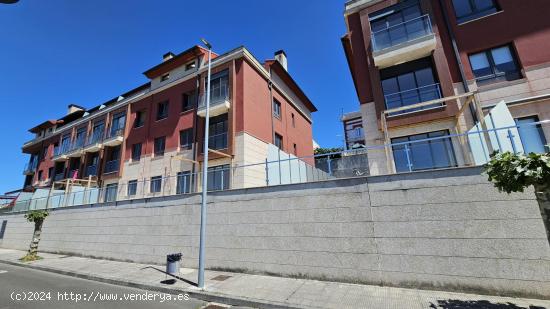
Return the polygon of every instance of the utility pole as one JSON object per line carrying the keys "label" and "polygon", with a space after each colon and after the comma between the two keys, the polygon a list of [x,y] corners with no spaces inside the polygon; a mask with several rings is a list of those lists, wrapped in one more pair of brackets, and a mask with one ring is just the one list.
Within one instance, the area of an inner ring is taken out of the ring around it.
{"label": "utility pole", "polygon": [[201,217],[200,234],[199,257],[198,284],[198,288],[203,289],[204,285],[205,257],[205,242],[206,232],[207,200],[207,185],[208,157],[209,151],[208,147],[209,131],[209,113],[211,81],[211,60],[212,45],[204,39],[200,39],[208,49],[208,68],[206,94],[206,105],[204,139],[203,162],[202,185]]}

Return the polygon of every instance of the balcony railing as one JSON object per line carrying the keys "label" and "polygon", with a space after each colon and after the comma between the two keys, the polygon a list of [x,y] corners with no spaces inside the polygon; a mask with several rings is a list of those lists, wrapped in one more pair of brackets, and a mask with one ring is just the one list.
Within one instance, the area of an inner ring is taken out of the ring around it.
{"label": "balcony railing", "polygon": [[62,172],[57,174],[56,173],[54,177],[54,181],[57,181],[65,179],[64,171]]}
{"label": "balcony railing", "polygon": [[105,167],[104,174],[112,173],[118,171],[119,169],[119,160],[114,160],[106,162]]}
{"label": "balcony railing", "polygon": [[97,165],[89,165],[91,166],[87,166],[86,169],[85,177],[92,176],[97,176]]}
{"label": "balcony railing", "polygon": [[[209,138],[208,144],[209,149],[216,150],[220,150],[227,149],[228,147],[228,134],[229,133],[225,132],[220,134],[210,135]],[[205,143],[201,142],[200,149],[200,153],[204,153],[204,144]]]}
{"label": "balcony railing", "polygon": [[71,143],[69,142],[63,142],[61,146],[54,148],[54,153],[53,158],[58,157],[63,155],[67,153],[71,150]]}
{"label": "balcony railing", "polygon": [[[388,94],[384,96],[386,105],[386,109],[390,109],[402,107],[419,103],[426,102],[442,98],[440,86],[437,82],[436,84],[428,85],[416,88],[394,93]],[[417,111],[422,110],[429,109],[442,106],[445,103],[438,103],[422,107],[410,109],[405,111],[396,112],[389,115],[395,115]]]}
{"label": "balcony railing", "polygon": [[359,127],[352,130],[347,131],[347,139],[355,141],[356,140],[360,140],[364,139],[364,132],[363,128]]}
{"label": "balcony railing", "polygon": [[33,160],[29,162],[25,164],[25,165],[23,173],[24,174],[26,175],[34,173],[38,165],[38,160]]}
{"label": "balcony railing", "polygon": [[428,14],[406,21],[372,33],[372,45],[375,52],[422,37],[433,33],[432,27],[429,15]]}
{"label": "balcony railing", "polygon": [[123,136],[124,130],[124,128],[112,128],[111,131],[110,129],[106,138],[107,139],[109,139]]}
{"label": "balcony railing", "polygon": [[103,140],[103,130],[99,130],[101,131],[94,131],[92,135],[90,136],[89,137],[86,143],[86,147],[87,146],[99,143]]}
{"label": "balcony railing", "polygon": [[[228,101],[229,101],[229,90],[227,85],[222,86],[222,87],[211,90],[210,97],[210,107],[220,104],[222,104]],[[206,106],[206,94],[204,93],[200,95],[198,109],[204,109]]]}

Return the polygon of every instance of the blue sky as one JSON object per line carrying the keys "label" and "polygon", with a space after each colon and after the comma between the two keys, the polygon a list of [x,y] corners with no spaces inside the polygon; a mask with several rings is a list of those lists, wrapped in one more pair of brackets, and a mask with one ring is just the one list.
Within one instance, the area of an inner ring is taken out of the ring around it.
{"label": "blue sky", "polygon": [[358,109],[358,103],[340,40],[345,31],[343,15],[343,0],[283,0],[275,1],[251,0],[211,1],[212,7],[208,7],[201,1],[165,0],[103,0],[85,1],[63,0],[21,0],[17,5],[0,5],[0,105],[3,110],[3,120],[0,124],[3,145],[0,154],[0,193],[21,187],[24,179],[22,171],[28,156],[21,153],[22,144],[33,137],[27,130],[40,122],[64,115],[68,104],[73,103],[88,107],[95,106],[139,85],[147,80],[141,73],[160,62],[162,54],[168,51],[180,52],[199,42],[199,38],[204,37],[211,42],[216,52],[222,53],[243,44],[261,61],[273,57],[273,51],[284,49],[288,55],[289,71],[320,111],[314,114],[314,137],[323,147],[342,146],[342,127],[338,120],[342,110],[349,111]]}

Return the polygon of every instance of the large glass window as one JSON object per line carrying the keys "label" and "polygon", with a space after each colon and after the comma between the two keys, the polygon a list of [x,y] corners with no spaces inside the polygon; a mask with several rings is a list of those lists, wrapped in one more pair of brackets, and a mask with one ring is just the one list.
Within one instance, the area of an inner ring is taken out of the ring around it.
{"label": "large glass window", "polygon": [[113,184],[109,184],[105,186],[105,192],[104,201],[107,202],[112,202],[116,201],[118,185],[115,183]]}
{"label": "large glass window", "polygon": [[162,188],[162,176],[155,176],[150,178],[150,193],[156,193],[161,192]]}
{"label": "large glass window", "polygon": [[229,165],[222,165],[208,168],[208,174],[207,185],[208,191],[220,190],[224,190],[229,189],[230,169]]}
{"label": "large glass window", "polygon": [[75,139],[74,146],[71,148],[75,149],[83,146],[85,142],[86,134],[86,128],[79,128],[77,131]]}
{"label": "large glass window", "polygon": [[518,65],[510,46],[502,46],[471,55],[469,57],[472,70],[476,78],[478,84],[489,83],[497,81],[509,80],[513,80],[521,78],[521,76]]}
{"label": "large glass window", "polygon": [[280,135],[276,133],[275,134],[275,146],[279,148],[281,150],[283,150],[283,137]]}
{"label": "large glass window", "polygon": [[517,118],[516,122],[523,147],[525,153],[544,153],[549,151],[546,139],[544,133],[540,124],[535,124],[540,121],[537,116],[529,116],[531,117]]}
{"label": "large glass window", "polygon": [[125,113],[119,113],[115,115],[114,114],[112,121],[110,133],[110,137],[121,135],[123,130],[124,130],[126,117]]}
{"label": "large glass window", "polygon": [[[211,86],[210,93],[211,103],[214,104],[222,101],[228,98],[229,93],[228,88],[228,72],[229,71],[225,70],[221,72],[216,74],[211,77]],[[207,88],[207,82],[206,85]]]}
{"label": "large glass window", "polygon": [[228,125],[228,114],[224,114],[211,118],[209,124],[209,148],[214,150],[227,149],[227,143],[228,135],[227,137]]}
{"label": "large glass window", "polygon": [[88,144],[92,144],[100,142],[103,138],[105,125],[103,121],[99,121],[95,123],[94,124],[91,137]]}
{"label": "large glass window", "polygon": [[[427,58],[396,66],[386,69],[380,71],[383,92],[387,109],[393,109],[437,99],[441,98],[441,94],[440,87],[436,80],[432,67],[431,59]],[[442,104],[436,104],[429,106],[401,111],[404,112],[410,112],[438,106]]]}
{"label": "large glass window", "polygon": [[132,144],[132,161],[139,161],[141,157],[142,149],[142,143]]}
{"label": "large glass window", "polygon": [[498,10],[494,0],[453,0],[453,5],[458,22],[461,23],[491,14],[497,12]]}
{"label": "large glass window", "polygon": [[145,120],[146,112],[144,111],[137,111],[135,114],[134,128],[138,128],[143,126],[145,124]]}
{"label": "large glass window", "polygon": [[194,91],[192,92],[182,94],[182,112],[187,111],[193,109],[197,101],[196,96]]}
{"label": "large glass window", "polygon": [[191,193],[192,187],[193,176],[190,171],[185,171],[183,172],[179,172],[177,175],[177,182],[176,193],[178,194],[182,194]]}
{"label": "large glass window", "polygon": [[275,117],[280,119],[281,117],[281,103],[276,100],[274,100],[273,105],[273,114]]}
{"label": "large glass window", "polygon": [[365,144],[364,139],[364,133],[362,123],[362,118],[356,119],[351,119],[344,122],[345,130],[345,137],[347,149],[353,149],[355,145],[358,147]]}
{"label": "large glass window", "polygon": [[397,172],[402,172],[441,168],[456,166],[456,161],[452,144],[450,138],[440,138],[448,135],[447,131],[432,132],[391,139],[392,144],[398,144],[392,146],[395,165]]}

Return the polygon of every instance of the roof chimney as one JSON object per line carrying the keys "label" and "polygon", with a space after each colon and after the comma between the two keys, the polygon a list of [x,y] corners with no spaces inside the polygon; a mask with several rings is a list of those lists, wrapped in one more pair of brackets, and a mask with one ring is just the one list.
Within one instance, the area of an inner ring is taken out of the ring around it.
{"label": "roof chimney", "polygon": [[275,52],[275,60],[276,60],[281,64],[284,69],[288,71],[287,62],[287,57],[285,52],[283,51],[285,50],[280,50]]}
{"label": "roof chimney", "polygon": [[74,104],[69,104],[68,107],[67,115],[71,114],[77,111],[83,111],[86,109],[78,105]]}
{"label": "roof chimney", "polygon": [[171,59],[175,56],[175,54],[171,52],[167,52],[167,53],[163,55],[163,62],[164,62]]}

